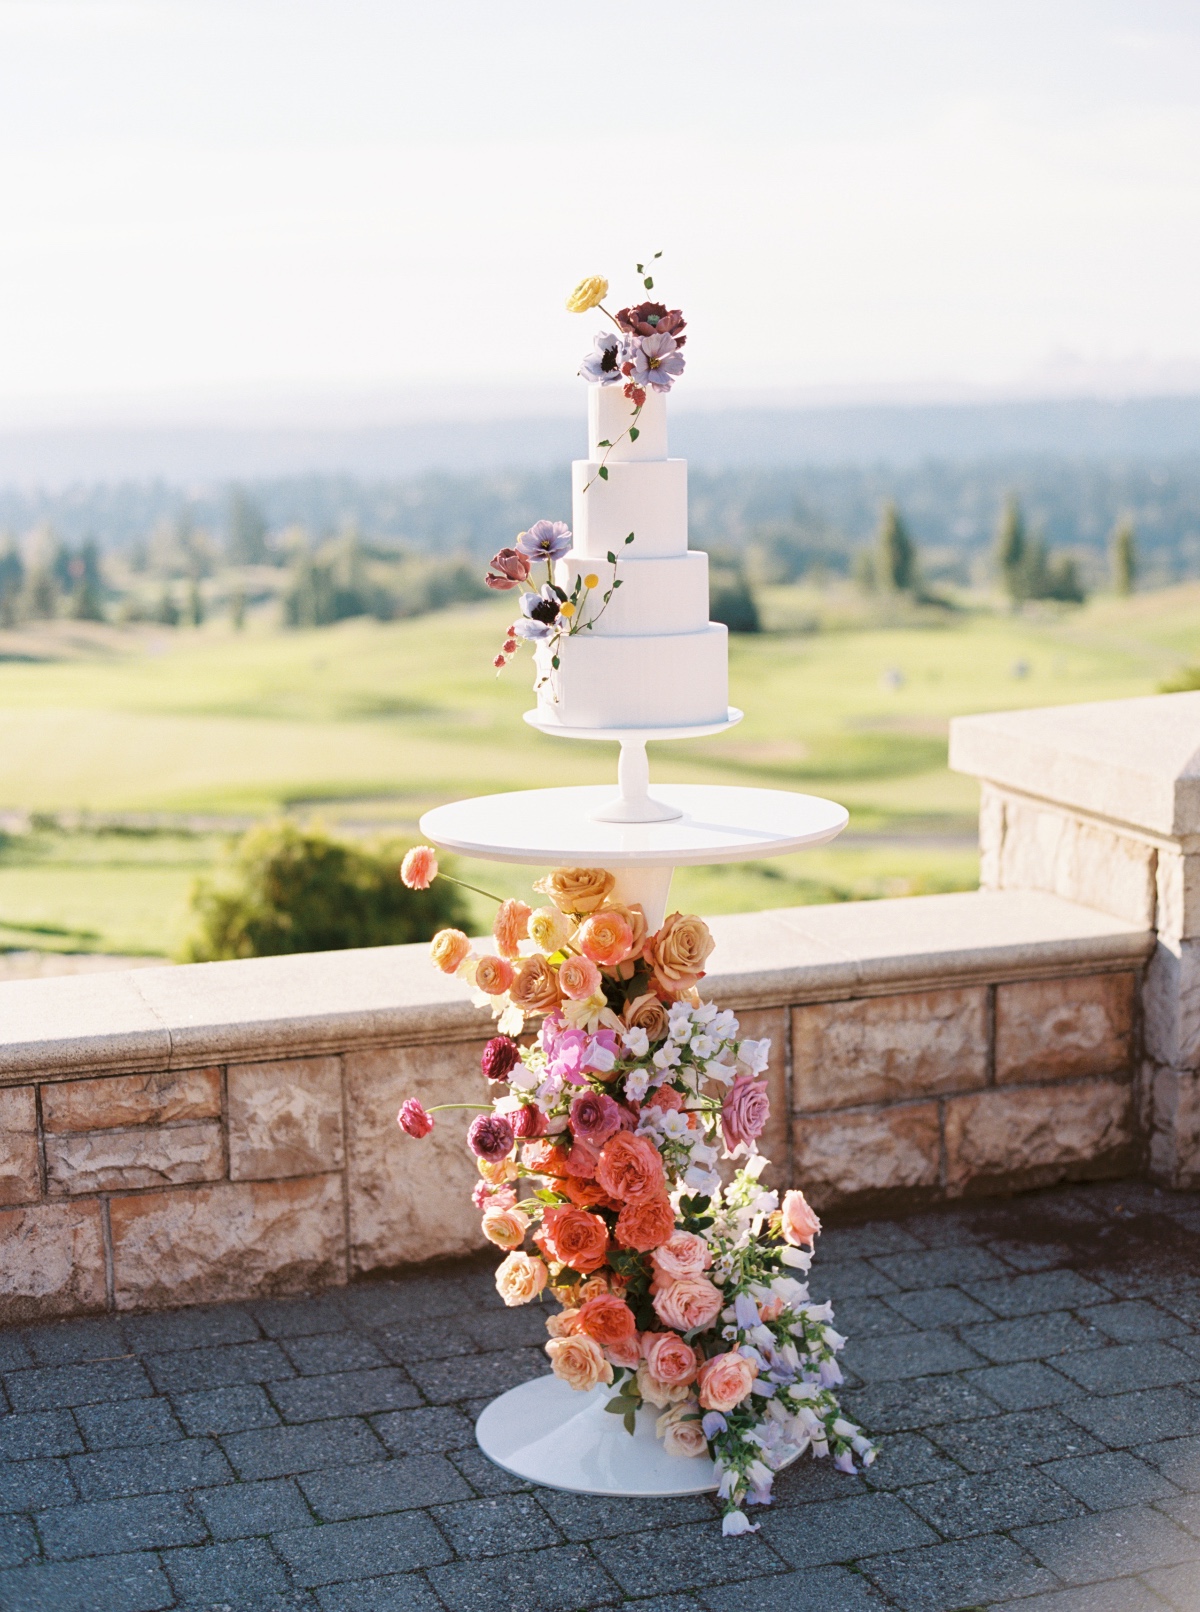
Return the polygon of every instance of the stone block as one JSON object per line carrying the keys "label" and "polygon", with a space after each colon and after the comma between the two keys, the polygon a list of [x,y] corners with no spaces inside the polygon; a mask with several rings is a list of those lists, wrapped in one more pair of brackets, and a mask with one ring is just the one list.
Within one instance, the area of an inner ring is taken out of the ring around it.
{"label": "stone block", "polygon": [[17,1204],[35,1201],[41,1196],[38,1160],[35,1088],[31,1086],[0,1088],[0,1205]]}
{"label": "stone block", "polygon": [[760,1177],[768,1187],[782,1188],[788,1185],[790,1127],[789,1116],[787,1058],[787,1008],[737,1011],[741,1038],[766,1039],[771,1040],[770,1059],[767,1072],[770,1114],[767,1126],[759,1140],[760,1151],[771,1161]]}
{"label": "stone block", "polygon": [[1104,1175],[1132,1165],[1132,1088],[1126,1081],[1098,1079],[1076,1084],[1047,1087],[1000,1088],[946,1100],[947,1190],[952,1194],[1048,1184],[1062,1179]]}
{"label": "stone block", "polygon": [[828,1208],[854,1198],[869,1203],[936,1188],[939,1177],[940,1136],[937,1103],[928,1102],[877,1110],[794,1117],[793,1124],[793,1180],[819,1208]]}
{"label": "stone block", "polygon": [[111,1128],[219,1118],[221,1109],[220,1072],[215,1067],[47,1083],[42,1089],[43,1128],[47,1132],[85,1132]]}
{"label": "stone block", "polygon": [[1147,965],[1143,995],[1145,1048],[1149,1056],[1159,1062],[1179,1068],[1200,1067],[1200,941],[1164,941],[1161,937]]}
{"label": "stone block", "polygon": [[1187,1190],[1200,1186],[1200,1072],[1149,1064],[1144,1067],[1142,1085],[1148,1096],[1147,1128],[1150,1172],[1154,1178],[1173,1188]]}
{"label": "stone block", "polygon": [[995,1076],[997,1083],[1069,1079],[1127,1071],[1132,1058],[1136,978],[1131,972],[1075,978],[1026,981],[998,985],[996,992],[996,1039]]}
{"label": "stone block", "polygon": [[230,1175],[233,1180],[260,1180],[319,1174],[343,1166],[341,1069],[338,1057],[325,1057],[229,1066],[227,1073]]}
{"label": "stone block", "polygon": [[113,1199],[111,1211],[116,1304],[121,1309],[185,1304],[302,1290],[310,1286],[344,1282],[346,1276],[342,1182],[337,1174],[275,1183],[221,1183]]}
{"label": "stone block", "polygon": [[995,890],[1001,887],[1002,856],[1005,831],[1005,793],[985,781],[981,787],[979,817],[980,889]]}
{"label": "stone block", "polygon": [[1154,927],[1156,907],[1156,850],[1152,843],[1049,804],[1010,794],[1005,800],[1003,841],[999,861],[1000,887],[1045,890],[1149,928]]}
{"label": "stone block", "polygon": [[1168,940],[1194,939],[1200,937],[1200,856],[1187,853],[1178,846],[1161,846],[1158,853],[1156,882],[1157,890],[1157,910],[1156,927],[1160,936]]}
{"label": "stone block", "polygon": [[8,1324],[104,1308],[106,1295],[105,1263],[100,1204],[94,1201],[75,1204],[48,1204],[0,1211],[0,1322]]}
{"label": "stone block", "polygon": [[793,1103],[796,1111],[851,1107],[982,1087],[987,1079],[987,1017],[984,987],[912,993],[798,1007],[793,1010]]}
{"label": "stone block", "polygon": [[124,1188],[141,1188],[219,1179],[225,1174],[219,1121],[208,1121],[129,1131],[101,1131],[88,1134],[50,1134],[45,1139],[48,1192],[55,1195],[75,1195]]}
{"label": "stone block", "polygon": [[413,1096],[428,1107],[441,1103],[481,1103],[488,1089],[478,1066],[483,1040],[348,1053],[343,1059],[347,1104],[347,1166],[352,1270],[362,1271],[466,1253],[485,1245],[470,1194],[478,1176],[464,1138],[472,1114],[460,1111],[438,1115],[434,1132],[418,1142],[401,1132],[395,1119],[402,1101]]}

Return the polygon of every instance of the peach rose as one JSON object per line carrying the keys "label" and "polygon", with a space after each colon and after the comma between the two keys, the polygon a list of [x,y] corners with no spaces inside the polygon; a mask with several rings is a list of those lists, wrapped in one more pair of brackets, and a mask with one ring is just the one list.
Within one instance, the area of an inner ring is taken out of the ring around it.
{"label": "peach rose", "polygon": [[695,1401],[686,1401],[667,1410],[656,1422],[656,1435],[661,1438],[666,1452],[672,1456],[690,1458],[707,1454],[707,1440],[703,1432]]}
{"label": "peach rose", "polygon": [[625,1130],[607,1140],[601,1152],[596,1174],[599,1184],[613,1197],[625,1203],[637,1203],[664,1194],[665,1180],[662,1158],[652,1143],[646,1137],[638,1137]]}
{"label": "peach rose", "polygon": [[601,978],[595,963],[587,956],[574,955],[567,958],[560,966],[558,972],[558,986],[564,996],[574,1001],[584,1001],[592,997],[601,989]]}
{"label": "peach rose", "polygon": [[619,1214],[615,1230],[616,1240],[621,1246],[645,1253],[661,1246],[671,1238],[675,1228],[675,1213],[669,1198],[665,1194],[633,1203],[625,1203]]}
{"label": "peach rose", "polygon": [[626,905],[609,901],[605,909],[621,915],[630,926],[631,934],[630,949],[626,961],[637,959],[641,954],[648,936],[648,927],[642,905],[637,903]]}
{"label": "peach rose", "polygon": [[674,1386],[691,1384],[696,1378],[700,1364],[695,1350],[674,1332],[642,1334],[642,1350],[647,1366],[659,1381]]}
{"label": "peach rose", "polygon": [[724,1304],[723,1294],[706,1278],[698,1274],[689,1274],[668,1283],[654,1295],[653,1306],[662,1321],[669,1327],[682,1332],[706,1328],[712,1324]]}
{"label": "peach rose", "polygon": [[606,1295],[612,1291],[605,1273],[599,1272],[591,1275],[579,1282],[575,1290],[576,1296],[574,1302],[581,1307],[590,1299]]}
{"label": "peach rose", "polygon": [[501,903],[493,927],[493,936],[502,957],[514,961],[519,955],[519,942],[527,938],[531,908],[521,900],[509,899]]}
{"label": "peach rose", "polygon": [[700,1369],[698,1378],[700,1404],[706,1410],[713,1410],[723,1413],[731,1411],[749,1394],[757,1374],[757,1365],[736,1351],[717,1355],[706,1360]]}
{"label": "peach rose", "polygon": [[491,1207],[485,1211],[482,1220],[482,1229],[486,1238],[498,1247],[510,1250],[520,1247],[531,1222],[528,1215],[515,1207]]}
{"label": "peach rose", "polygon": [[606,1356],[613,1365],[624,1367],[635,1372],[640,1362],[640,1345],[636,1332],[632,1337],[619,1340],[605,1349]]}
{"label": "peach rose", "polygon": [[610,908],[602,908],[583,921],[574,940],[582,953],[596,965],[612,968],[630,955],[633,939],[632,928],[623,915]]}
{"label": "peach rose", "polygon": [[542,1237],[554,1258],[583,1275],[593,1272],[605,1263],[609,1244],[607,1227],[600,1217],[575,1206],[548,1207],[544,1214]]}
{"label": "peach rose", "polygon": [[576,1390],[587,1391],[602,1383],[612,1383],[613,1369],[597,1343],[587,1335],[577,1334],[550,1340],[544,1347],[550,1358],[554,1374]]}
{"label": "peach rose", "polygon": [[806,1244],[813,1245],[815,1237],[821,1230],[821,1222],[806,1200],[802,1192],[798,1190],[788,1190],[784,1196],[781,1214],[781,1231],[786,1242],[795,1246]]}
{"label": "peach rose", "polygon": [[645,994],[626,1004],[621,1016],[628,1027],[644,1029],[651,1043],[666,1037],[668,1027],[668,1016],[666,1007],[657,995]]}
{"label": "peach rose", "polygon": [[579,1309],[579,1328],[606,1348],[636,1337],[636,1326],[633,1313],[623,1299],[607,1294],[589,1298]]}
{"label": "peach rose", "polygon": [[528,924],[529,937],[538,949],[549,956],[563,949],[572,936],[575,927],[571,919],[554,907],[542,907],[531,912]]}
{"label": "peach rose", "polygon": [[479,958],[476,963],[474,983],[479,990],[489,995],[498,996],[508,992],[513,983],[514,973],[512,964],[503,958],[492,955],[486,955]]}
{"label": "peach rose", "polygon": [[544,957],[538,953],[519,960],[515,967],[510,992],[513,1003],[525,1012],[543,1014],[552,1012],[560,1003],[556,972],[548,966]]}
{"label": "peach rose", "polygon": [[704,976],[704,965],[716,945],[707,926],[700,917],[676,913],[668,917],[659,931],[646,942],[645,952],[657,982],[673,996],[695,986]]}
{"label": "peach rose", "polygon": [[430,955],[435,965],[444,973],[452,976],[470,953],[470,941],[464,933],[455,929],[443,929],[436,933],[430,945]]}
{"label": "peach rose", "polygon": [[636,1377],[638,1390],[643,1400],[659,1408],[664,1408],[687,1399],[690,1393],[688,1386],[680,1384],[669,1384],[656,1377],[644,1360],[637,1368]]}
{"label": "peach rose", "polygon": [[531,1302],[541,1294],[548,1282],[548,1269],[540,1258],[521,1251],[514,1251],[509,1253],[497,1268],[495,1280],[497,1289],[505,1305],[513,1307]]}
{"label": "peach rose", "polygon": [[578,1318],[578,1310],[566,1307],[556,1315],[547,1316],[545,1324],[547,1331],[552,1338],[557,1338],[571,1336],[579,1331]]}
{"label": "peach rose", "polygon": [[402,860],[400,875],[402,883],[408,888],[416,890],[426,890],[436,878],[439,870],[436,853],[431,846],[418,846],[411,849]]}
{"label": "peach rose", "polygon": [[561,912],[570,914],[591,913],[602,905],[615,884],[615,877],[603,868],[557,868],[536,882],[533,887],[537,892],[547,895]]}
{"label": "peach rose", "polygon": [[556,1145],[552,1138],[540,1138],[524,1144],[521,1148],[521,1162],[530,1173],[550,1178],[561,1178],[567,1174],[566,1159],[568,1149]]}

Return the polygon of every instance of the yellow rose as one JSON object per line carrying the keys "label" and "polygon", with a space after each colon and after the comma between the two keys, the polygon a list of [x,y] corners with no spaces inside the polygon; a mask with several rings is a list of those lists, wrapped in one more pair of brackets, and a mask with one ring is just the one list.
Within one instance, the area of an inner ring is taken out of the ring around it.
{"label": "yellow rose", "polygon": [[601,276],[593,276],[584,279],[576,286],[566,301],[566,310],[575,313],[584,313],[598,306],[609,291],[609,282]]}
{"label": "yellow rose", "polygon": [[554,907],[544,907],[534,910],[528,921],[528,936],[538,950],[550,956],[563,948],[570,939],[575,927],[569,918]]}
{"label": "yellow rose", "polygon": [[540,893],[547,895],[563,913],[590,913],[601,906],[615,885],[615,877],[603,868],[556,868],[534,884],[533,888]]}

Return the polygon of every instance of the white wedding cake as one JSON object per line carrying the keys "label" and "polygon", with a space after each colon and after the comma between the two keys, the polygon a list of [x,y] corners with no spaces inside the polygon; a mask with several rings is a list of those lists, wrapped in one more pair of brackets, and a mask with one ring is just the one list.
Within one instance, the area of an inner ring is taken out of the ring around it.
{"label": "white wedding cake", "polygon": [[[588,386],[589,458],[573,462],[573,546],[555,565],[555,581],[569,598],[580,580],[580,626],[569,635],[536,644],[536,693],[542,723],[574,729],[667,728],[725,722],[728,708],[727,628],[709,621],[708,555],[688,550],[687,461],[667,457],[666,393],[649,389],[639,415],[620,384]],[[618,586],[602,606],[614,576],[608,555],[616,556]],[[585,590],[582,578],[598,577],[598,586]],[[631,423],[639,434],[630,440]]]}

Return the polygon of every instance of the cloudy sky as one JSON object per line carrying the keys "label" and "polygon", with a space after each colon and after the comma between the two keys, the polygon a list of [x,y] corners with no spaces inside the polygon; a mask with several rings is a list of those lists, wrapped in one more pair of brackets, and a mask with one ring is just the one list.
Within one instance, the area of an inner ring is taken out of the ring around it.
{"label": "cloudy sky", "polygon": [[96,417],[317,418],[336,410],[384,415],[416,399],[550,397],[572,374],[593,323],[562,312],[564,291],[583,273],[607,273],[619,300],[633,290],[633,259],[662,248],[661,291],[690,316],[693,395],[910,396],[1200,389],[1200,7],[1182,0],[643,0],[594,6],[542,0],[0,0],[0,418],[6,421]]}

